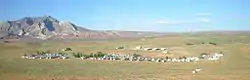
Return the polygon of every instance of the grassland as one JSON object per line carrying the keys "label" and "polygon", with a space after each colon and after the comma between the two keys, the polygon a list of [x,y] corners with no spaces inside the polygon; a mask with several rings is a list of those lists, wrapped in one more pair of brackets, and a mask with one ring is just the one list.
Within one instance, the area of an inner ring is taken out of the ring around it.
{"label": "grassland", "polygon": [[[0,79],[3,80],[90,80],[94,79],[107,80],[250,80],[250,36],[212,36],[208,37],[192,36],[183,36],[179,37],[165,37],[155,38],[143,40],[139,39],[133,40],[127,39],[123,39],[108,41],[83,41],[61,42],[50,42],[32,43],[22,42],[4,43],[0,43]],[[142,62],[132,62],[110,61],[100,61],[80,60],[76,59],[64,60],[28,60],[20,58],[23,54],[27,53],[31,53],[40,50],[45,50],[58,51],[66,47],[71,47],[75,51],[86,53],[97,52],[97,51],[108,52],[114,52],[126,54],[131,54],[136,53],[147,56],[173,56],[194,55],[198,55],[203,52],[210,52],[223,51],[225,55],[222,60],[216,61],[209,61],[194,63],[164,63]],[[134,51],[129,49],[133,48],[139,45],[147,47],[168,47],[173,50],[172,55],[163,54],[160,52],[156,52]],[[197,74],[192,74],[191,70],[195,68],[200,68],[204,70]],[[125,46],[126,50],[111,50],[120,45]],[[214,42],[218,44],[217,46],[205,44],[198,44],[201,42]],[[184,44],[186,42],[198,43],[196,45],[188,46]]]}

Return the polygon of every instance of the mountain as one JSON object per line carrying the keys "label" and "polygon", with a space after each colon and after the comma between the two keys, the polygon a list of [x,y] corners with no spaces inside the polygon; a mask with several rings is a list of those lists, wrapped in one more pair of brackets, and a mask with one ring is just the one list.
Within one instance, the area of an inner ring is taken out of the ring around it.
{"label": "mountain", "polygon": [[57,35],[70,34],[77,34],[77,31],[81,29],[82,30],[86,30],[87,32],[87,29],[82,29],[79,27],[69,22],[59,21],[54,18],[50,16],[46,16],[42,17],[27,17],[17,20],[13,21],[9,21],[1,22],[0,25],[0,33],[4,34],[0,36],[3,36],[1,37],[12,36],[22,37],[25,36],[31,36],[35,38],[41,39],[45,39],[50,38],[53,36]]}
{"label": "mountain", "polygon": [[41,17],[25,17],[21,19],[12,21],[4,21],[0,23],[0,39],[17,39],[30,38],[46,40],[47,39],[61,39],[88,38],[109,38],[128,37],[133,37],[144,36],[150,34],[152,34],[152,32],[145,32],[125,31],[102,31],[92,30],[78,26],[68,21],[60,21],[56,19],[51,16],[43,16]]}

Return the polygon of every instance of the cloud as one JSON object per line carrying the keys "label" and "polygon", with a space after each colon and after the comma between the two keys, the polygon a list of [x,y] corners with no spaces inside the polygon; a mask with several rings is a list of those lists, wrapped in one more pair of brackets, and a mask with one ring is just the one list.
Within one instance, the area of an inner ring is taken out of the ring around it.
{"label": "cloud", "polygon": [[180,24],[184,22],[179,21],[157,21],[154,23],[165,24]]}
{"label": "cloud", "polygon": [[163,24],[180,24],[185,22],[183,21],[156,21],[156,23]]}
{"label": "cloud", "polygon": [[189,22],[183,21],[168,21],[164,20],[166,21],[157,21],[154,23],[161,24],[182,24],[187,23]]}
{"label": "cloud", "polygon": [[194,15],[203,16],[209,16],[213,14],[211,13],[206,13],[202,12],[204,13],[197,13]]}
{"label": "cloud", "polygon": [[156,21],[155,23],[165,24],[169,24],[171,22],[167,21]]}
{"label": "cloud", "polygon": [[211,20],[206,18],[198,18],[200,19],[192,20],[181,20],[171,21],[167,20],[163,21],[155,21],[155,23],[160,24],[189,24],[202,23],[207,23],[211,22]]}
{"label": "cloud", "polygon": [[210,19],[202,18],[197,20],[200,22],[207,23],[211,21]]}
{"label": "cloud", "polygon": [[189,20],[191,21],[185,20],[177,20],[175,21],[166,20],[162,21],[155,21],[155,23],[164,24],[179,24],[190,23],[194,23],[194,21]]}

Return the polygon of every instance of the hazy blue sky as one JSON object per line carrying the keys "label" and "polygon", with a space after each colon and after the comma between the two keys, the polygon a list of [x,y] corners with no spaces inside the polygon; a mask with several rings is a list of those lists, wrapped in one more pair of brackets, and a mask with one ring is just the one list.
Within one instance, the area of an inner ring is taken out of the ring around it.
{"label": "hazy blue sky", "polygon": [[37,16],[50,15],[60,20],[72,21],[74,23],[81,26],[92,29],[106,30],[110,29],[115,30],[136,30],[159,31],[185,31],[218,30],[250,30],[250,0],[0,0],[0,9],[1,13],[0,18],[2,20],[14,20],[19,19],[23,17],[30,16]]}

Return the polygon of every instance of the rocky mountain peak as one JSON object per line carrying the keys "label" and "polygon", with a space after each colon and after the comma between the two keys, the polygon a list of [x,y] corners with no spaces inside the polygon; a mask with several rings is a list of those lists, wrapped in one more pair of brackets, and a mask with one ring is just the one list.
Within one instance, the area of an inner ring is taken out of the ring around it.
{"label": "rocky mountain peak", "polygon": [[[18,20],[10,21],[4,21],[0,23],[0,33],[5,33],[15,35],[23,36],[27,36],[40,37],[47,38],[60,34],[74,34],[78,32],[78,26],[77,26],[72,23],[68,21],[60,21],[55,18],[51,16],[43,16],[41,17],[25,17]],[[4,35],[0,35],[0,37],[2,36]],[[5,34],[4,36],[6,36]]]}

